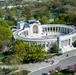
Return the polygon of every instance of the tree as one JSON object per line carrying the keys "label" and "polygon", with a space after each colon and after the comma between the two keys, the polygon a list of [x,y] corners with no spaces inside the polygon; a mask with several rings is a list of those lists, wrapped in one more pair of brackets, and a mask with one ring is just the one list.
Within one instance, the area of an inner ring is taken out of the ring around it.
{"label": "tree", "polygon": [[15,65],[15,68],[17,64],[20,64],[20,61],[14,56],[16,55],[9,55],[3,59],[3,62],[8,65]]}
{"label": "tree", "polygon": [[[5,63],[7,63],[8,64],[9,61],[9,64],[14,64],[14,63],[26,63],[27,62],[41,61],[41,60],[44,60],[45,56],[44,56],[45,52],[43,51],[43,46],[39,45],[37,46],[34,43],[33,45],[29,45],[29,44],[24,43],[22,40],[16,40],[13,47],[13,54],[12,54],[6,58],[4,59]],[[16,60],[16,61],[15,60]],[[15,62],[14,61],[15,61]]]}
{"label": "tree", "polygon": [[47,24],[48,22],[48,20],[46,16],[44,16],[39,20],[41,24]]}
{"label": "tree", "polygon": [[58,17],[60,20],[65,21],[66,15],[67,14],[62,13],[64,14],[59,14]]}
{"label": "tree", "polygon": [[9,51],[11,46],[12,42],[11,40],[0,40],[0,51],[5,52],[5,51]]}
{"label": "tree", "polygon": [[6,40],[11,39],[12,35],[12,31],[7,28],[1,27],[0,25],[0,39],[2,40]]}
{"label": "tree", "polygon": [[44,56],[45,52],[43,50],[43,46],[40,45],[36,46],[33,44],[31,47],[30,45],[28,50],[28,45],[24,48],[26,48],[26,53],[27,53],[24,60],[26,62],[30,62],[33,61],[31,62],[36,61],[40,61],[44,59],[46,57]]}
{"label": "tree", "polygon": [[67,15],[65,19],[67,24],[74,25],[75,22],[76,24],[75,19],[76,21],[76,14],[71,14]]}
{"label": "tree", "polygon": [[14,45],[14,55],[17,59],[18,60],[21,62],[24,60],[24,56],[26,55],[25,49],[25,45],[23,41],[21,40],[17,40]]}
{"label": "tree", "polygon": [[45,52],[43,50],[43,46],[42,45],[38,45],[36,49],[37,59],[39,61],[44,60],[45,56],[44,57]]}
{"label": "tree", "polygon": [[72,44],[75,48],[76,46],[76,39]]}
{"label": "tree", "polygon": [[56,44],[57,43],[54,43],[51,49],[51,53],[58,53],[58,48]]}
{"label": "tree", "polygon": [[9,28],[9,26],[5,21],[1,20],[0,22],[0,26],[3,27]]}
{"label": "tree", "polygon": [[54,0],[50,1],[52,2],[52,8],[54,9],[60,6],[61,4],[62,3],[58,0]]}
{"label": "tree", "polygon": [[76,8],[73,6],[67,4],[65,5],[60,6],[60,8],[58,8],[58,12],[62,13],[71,14],[75,14],[76,12]]}
{"label": "tree", "polygon": [[68,71],[74,73],[72,74],[76,73],[76,64],[72,64],[74,65],[70,65],[65,68],[68,70]]}
{"label": "tree", "polygon": [[3,15],[0,11],[0,18],[3,18]]}
{"label": "tree", "polygon": [[2,40],[0,40],[0,51],[2,48]]}
{"label": "tree", "polygon": [[52,22],[50,23],[55,24],[66,24],[66,22],[62,20],[57,19]]}
{"label": "tree", "polygon": [[16,21],[14,21],[6,20],[7,24],[10,26],[15,26],[16,25]]}

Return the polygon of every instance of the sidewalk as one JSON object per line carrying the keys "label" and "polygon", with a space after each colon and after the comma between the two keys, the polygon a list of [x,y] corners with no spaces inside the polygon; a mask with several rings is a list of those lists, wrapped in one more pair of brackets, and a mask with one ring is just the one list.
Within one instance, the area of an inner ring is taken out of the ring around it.
{"label": "sidewalk", "polygon": [[[58,63],[58,62],[62,60],[76,55],[76,50],[71,51],[67,52],[60,56],[55,56],[49,60],[53,60],[54,62],[52,65],[51,62],[45,62],[45,61],[38,63],[33,63],[21,65],[20,64],[19,69],[28,70],[32,72],[33,71],[35,71],[39,69],[44,68],[48,66],[54,65]],[[67,57],[67,55],[68,55],[68,56]]]}
{"label": "sidewalk", "polygon": [[[28,70],[32,72],[40,69],[43,68],[53,65],[57,64],[58,62],[62,60],[76,55],[76,50],[71,51],[67,52],[62,55],[58,56],[55,56],[48,60],[52,60],[55,62],[51,63],[51,61],[49,62],[44,62],[46,61],[36,63],[32,63],[20,65],[18,66],[19,70]],[[10,68],[12,66],[0,66],[1,67],[6,67]],[[67,55],[68,55],[68,56],[67,57]]]}

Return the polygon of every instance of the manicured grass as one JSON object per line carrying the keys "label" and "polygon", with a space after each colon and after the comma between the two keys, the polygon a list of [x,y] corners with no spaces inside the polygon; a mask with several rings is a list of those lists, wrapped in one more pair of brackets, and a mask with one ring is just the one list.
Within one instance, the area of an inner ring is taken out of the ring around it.
{"label": "manicured grass", "polygon": [[74,74],[68,73],[65,74],[60,72],[60,73],[49,74],[52,75],[72,75]]}

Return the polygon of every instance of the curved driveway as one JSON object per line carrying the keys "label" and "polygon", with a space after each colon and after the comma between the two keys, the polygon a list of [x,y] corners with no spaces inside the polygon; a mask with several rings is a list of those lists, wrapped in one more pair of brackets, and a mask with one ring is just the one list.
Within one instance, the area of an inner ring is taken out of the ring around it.
{"label": "curved driveway", "polygon": [[47,72],[51,69],[56,68],[58,66],[60,66],[62,68],[66,68],[66,66],[73,64],[75,64],[76,62],[76,56],[75,56],[68,58],[60,61],[58,64],[51,66],[50,66],[46,68],[41,69],[31,73],[31,74],[28,75],[42,75],[42,73],[46,73]]}

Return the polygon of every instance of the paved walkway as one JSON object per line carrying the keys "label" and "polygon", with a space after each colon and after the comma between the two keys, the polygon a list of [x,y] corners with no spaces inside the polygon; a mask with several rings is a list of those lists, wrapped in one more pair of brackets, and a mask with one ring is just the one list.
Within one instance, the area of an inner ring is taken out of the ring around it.
{"label": "paved walkway", "polygon": [[[76,55],[76,50],[71,51],[67,52],[60,56],[55,56],[52,58],[48,60],[52,60],[55,62],[53,64],[51,61],[49,62],[45,62],[45,61],[38,63],[40,62],[36,63],[31,63],[27,64],[19,65],[19,70],[28,70],[32,72],[33,72],[42,68],[43,68],[53,65],[57,64],[58,62],[62,60]],[[8,68],[9,67],[10,69],[10,66],[0,66],[0,67],[4,67]]]}
{"label": "paved walkway", "polygon": [[43,62],[45,61],[38,63],[32,63],[26,64],[19,66],[19,70],[20,69],[28,70],[32,72],[42,68],[47,67],[50,65],[55,65],[56,64],[60,61],[67,58],[71,57],[76,55],[76,50],[71,51],[67,52],[60,56],[56,56],[50,59],[50,60],[54,60],[54,63],[53,64],[50,62]]}

